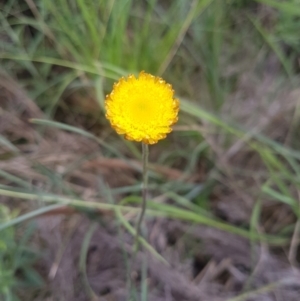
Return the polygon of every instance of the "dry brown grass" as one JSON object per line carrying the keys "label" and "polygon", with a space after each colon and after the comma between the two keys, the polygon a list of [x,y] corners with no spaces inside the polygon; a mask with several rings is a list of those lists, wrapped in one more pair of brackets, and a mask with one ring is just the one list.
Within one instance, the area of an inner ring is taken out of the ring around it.
{"label": "dry brown grass", "polygon": [[[169,301],[198,300],[220,301],[227,300],[249,288],[252,290],[277,281],[286,280],[285,285],[277,284],[268,291],[260,295],[250,294],[241,300],[277,301],[281,300],[298,301],[300,294],[300,272],[297,266],[299,253],[297,239],[293,246],[293,263],[289,262],[289,246],[279,247],[271,247],[263,243],[251,243],[247,240],[229,233],[202,226],[191,225],[178,221],[159,218],[147,220],[148,241],[171,265],[166,266],[156,261],[146,252],[140,252],[133,277],[138,288],[141,280],[141,267],[146,259],[150,270],[147,279],[149,290],[148,300],[165,300]],[[139,180],[141,167],[139,162],[133,159],[126,161],[119,158],[105,158],[96,143],[78,135],[67,133],[57,129],[39,128],[28,121],[32,118],[44,118],[43,114],[16,82],[6,76],[2,76],[0,82],[1,115],[0,124],[0,134],[16,145],[21,152],[15,153],[2,146],[0,150],[0,169],[20,178],[34,187],[46,192],[65,194],[69,191],[87,201],[105,199],[98,181],[103,181],[113,188],[134,184]],[[132,237],[122,228],[118,229],[112,214],[105,212],[96,212],[97,222],[90,215],[66,207],[36,219],[37,230],[32,245],[41,251],[43,255],[36,267],[45,280],[45,287],[34,291],[24,291],[20,292],[22,300],[65,300],[69,301],[102,300],[126,300],[126,260],[123,253],[131,254]],[[225,172],[226,176],[217,179],[221,182],[215,189],[211,207],[216,215],[236,225],[248,223],[254,203],[253,194],[248,193],[262,182],[265,171],[255,154],[249,151],[242,140],[238,140],[227,149],[223,149],[222,137],[207,134],[206,137],[218,161],[217,166]],[[250,129],[256,124],[255,131],[269,131],[271,136],[278,121],[281,125],[281,130],[285,129],[286,115],[294,105],[299,94],[296,90],[285,97],[286,101],[274,101],[267,111],[248,119]],[[278,228],[296,222],[292,212],[285,205],[271,205],[267,203],[262,209],[263,218],[260,231],[276,232]],[[90,288],[83,284],[79,261],[83,241],[90,227],[97,223],[88,248],[86,263],[86,271]],[[182,178],[183,172],[179,169],[152,164],[150,169],[159,174],[166,180]],[[30,202],[12,201],[1,196],[0,200],[12,207],[18,205],[22,212],[33,210],[37,204]],[[241,176],[239,170],[242,166],[260,172],[261,177]],[[186,177],[185,181],[195,182],[204,174],[199,165],[191,177]],[[257,90],[258,95],[265,93],[260,90],[272,84],[273,80],[267,78]],[[1,184],[15,186],[9,179],[1,179]],[[262,102],[254,104],[248,99],[248,104],[256,106]],[[127,215],[128,220],[133,221],[133,215]]]}

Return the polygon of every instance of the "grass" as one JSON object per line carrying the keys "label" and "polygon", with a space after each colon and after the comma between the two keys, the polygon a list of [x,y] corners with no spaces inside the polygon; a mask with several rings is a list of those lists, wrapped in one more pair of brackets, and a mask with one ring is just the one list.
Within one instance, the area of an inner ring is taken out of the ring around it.
{"label": "grass", "polygon": [[[78,169],[101,153],[103,157],[140,175],[141,168],[138,164],[141,157],[140,147],[117,136],[110,130],[104,117],[104,100],[113,82],[122,76],[142,70],[160,75],[173,84],[181,102],[180,120],[172,135],[153,148],[152,163],[150,174],[150,191],[153,199],[149,201],[147,216],[154,220],[162,217],[195,226],[203,225],[250,240],[253,248],[258,244],[281,247],[291,254],[292,238],[299,221],[300,161],[298,111],[295,97],[284,106],[284,98],[291,99],[299,83],[297,58],[300,52],[299,31],[299,1],[256,0],[250,1],[193,0],[189,1],[137,1],[129,0],[109,1],[78,0],[74,1],[54,0],[25,1],[9,0],[0,9],[0,56],[3,72],[15,78],[43,112],[43,118],[30,118],[30,128],[37,138],[34,143],[27,138],[16,138],[12,131],[0,132],[1,159],[0,176],[3,181],[0,191],[2,198],[36,201],[17,215],[9,214],[7,202],[1,206],[7,215],[0,225],[1,234],[0,252],[8,252],[17,258],[24,250],[15,251],[15,231],[21,231],[16,226],[70,205],[94,222],[94,212],[112,212],[116,222],[131,235],[135,233],[130,221],[139,209],[134,205],[140,202],[139,180],[133,176],[129,185],[113,187],[100,174],[92,174],[97,182],[93,187],[93,196],[86,202],[82,192],[71,180]],[[34,145],[49,139],[49,131],[56,133],[68,133],[80,145],[81,141],[97,145],[91,153],[78,154],[75,162],[62,163],[65,172],[60,172],[51,166],[27,155],[24,145]],[[218,215],[212,200],[217,197],[220,201],[227,195],[238,198],[247,207],[248,217],[243,219],[242,225]],[[88,247],[96,230],[96,225],[92,223],[82,242],[79,267],[86,292],[93,299],[96,293],[88,282],[86,262]],[[1,253],[0,273],[6,273],[8,281],[0,287],[0,296],[8,300],[14,300],[13,292],[17,284],[16,267],[4,261],[5,253]],[[242,293],[228,300],[246,300],[249,295],[272,290],[286,283],[273,283]],[[11,169],[11,158],[22,158],[30,167],[31,174]],[[168,265],[168,258],[164,258],[151,244],[141,237],[141,243],[154,257]],[[146,268],[149,264],[144,262],[140,292],[144,301],[149,293],[146,278]],[[30,262],[24,261],[32,285],[42,285]],[[287,210],[288,221],[269,222],[281,210]],[[97,190],[102,182],[108,185],[107,194],[101,195]],[[268,76],[271,80],[271,88],[261,82]],[[259,98],[252,112],[252,98]],[[249,83],[243,83],[242,77],[247,77]],[[272,211],[272,205],[280,208]],[[25,238],[23,245],[30,244]]]}
{"label": "grass", "polygon": [[[32,225],[26,229],[23,234],[23,238],[16,240],[15,228],[10,228],[2,231],[0,242],[0,296],[6,300],[18,300],[15,290],[24,288],[28,290],[36,287],[40,287],[43,283],[43,281],[32,265],[37,261],[38,255],[34,250],[27,247],[34,230]],[[2,205],[0,207],[0,214],[1,225],[14,218],[15,212],[10,212],[8,208]],[[15,274],[19,274],[18,278]]]}

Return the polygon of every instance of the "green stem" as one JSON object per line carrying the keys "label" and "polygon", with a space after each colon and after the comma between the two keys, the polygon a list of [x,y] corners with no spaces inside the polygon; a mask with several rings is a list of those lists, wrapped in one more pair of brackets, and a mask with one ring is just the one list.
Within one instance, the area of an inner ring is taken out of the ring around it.
{"label": "green stem", "polygon": [[135,253],[138,251],[139,243],[139,237],[141,230],[141,226],[145,213],[146,209],[146,205],[148,185],[148,163],[149,149],[148,144],[146,144],[142,143],[142,150],[143,170],[143,176],[142,197],[142,206],[140,215],[136,226],[135,245],[134,251]]}
{"label": "green stem", "polygon": [[132,271],[135,261],[139,246],[139,238],[141,230],[141,225],[145,214],[146,208],[147,193],[148,183],[148,163],[149,149],[147,144],[142,143],[142,153],[143,167],[142,194],[142,205],[141,212],[139,216],[138,221],[136,225],[135,233],[134,246],[133,253],[129,270],[128,269],[129,274],[127,280],[128,280],[127,284],[128,290],[128,300],[133,300],[131,295],[132,285]]}

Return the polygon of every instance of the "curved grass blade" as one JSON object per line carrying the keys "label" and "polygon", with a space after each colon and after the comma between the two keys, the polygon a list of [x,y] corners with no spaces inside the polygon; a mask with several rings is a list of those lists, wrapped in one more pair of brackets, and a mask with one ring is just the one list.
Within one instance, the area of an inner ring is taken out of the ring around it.
{"label": "curved grass blade", "polygon": [[44,207],[38,209],[22,215],[8,221],[0,224],[0,231],[1,231],[7,228],[15,225],[20,223],[38,216],[51,211],[64,207],[66,205],[58,204],[53,204],[55,205],[51,205]]}
{"label": "curved grass blade", "polygon": [[[286,244],[289,240],[285,237],[262,234],[254,234],[247,230],[207,217],[191,211],[165,204],[158,204],[150,200],[147,202],[149,206],[146,213],[150,216],[161,217],[176,218],[178,219],[208,226],[235,234],[250,240],[252,239],[267,242],[271,244],[278,245]],[[97,209],[103,211],[114,211],[118,210],[121,212],[139,213],[140,209],[135,207],[96,202],[91,201],[87,202],[79,199],[74,199],[53,195],[39,194],[20,192],[2,189],[0,189],[0,195],[30,200],[39,200],[45,202],[54,202],[79,208],[84,210],[89,209]],[[140,198],[138,197],[125,198],[127,202],[140,202]]]}

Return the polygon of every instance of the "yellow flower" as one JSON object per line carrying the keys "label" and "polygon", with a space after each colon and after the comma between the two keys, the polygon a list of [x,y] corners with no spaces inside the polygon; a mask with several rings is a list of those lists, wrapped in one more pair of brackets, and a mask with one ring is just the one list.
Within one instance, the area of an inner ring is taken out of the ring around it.
{"label": "yellow flower", "polygon": [[126,78],[121,78],[118,82],[114,84],[112,92],[106,96],[105,106],[106,108],[106,116],[109,121],[118,134],[124,134],[127,140],[141,141],[147,144],[153,144],[166,137],[166,134],[172,131],[171,126],[178,121],[179,102],[174,96],[174,91],[171,85],[166,83],[163,79],[141,71],[137,79],[134,75],[130,75]]}

